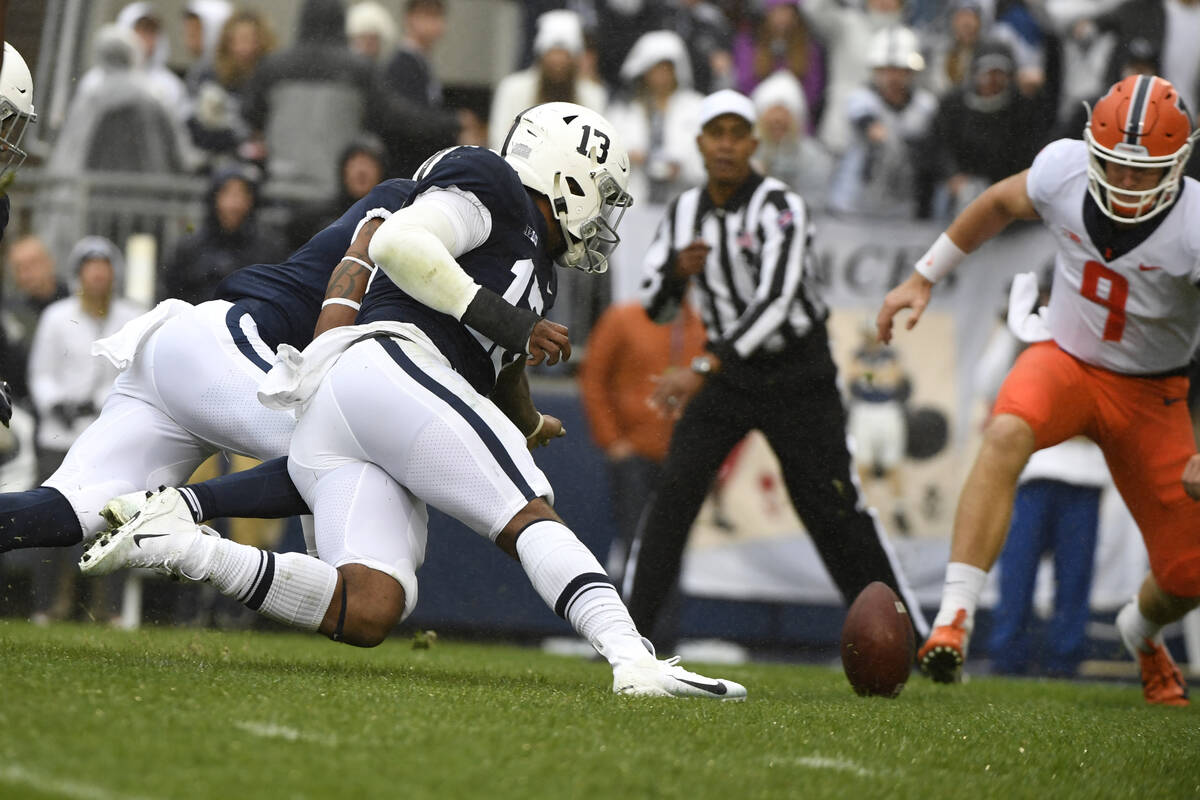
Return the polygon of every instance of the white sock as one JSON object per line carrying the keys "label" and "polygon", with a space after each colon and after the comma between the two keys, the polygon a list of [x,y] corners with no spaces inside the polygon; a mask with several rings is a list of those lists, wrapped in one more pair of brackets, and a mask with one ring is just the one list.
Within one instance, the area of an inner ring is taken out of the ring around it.
{"label": "white sock", "polygon": [[940,609],[933,622],[933,627],[954,624],[960,610],[966,611],[965,624],[968,634],[973,628],[974,616],[980,595],[986,582],[987,572],[974,566],[959,562],[950,562],[947,566]]}
{"label": "white sock", "polygon": [[1130,654],[1134,656],[1139,652],[1147,653],[1152,652],[1152,648],[1148,649],[1144,643],[1148,640],[1153,644],[1161,643],[1161,626],[1145,618],[1140,609],[1137,596],[1134,596],[1119,612],[1116,619],[1117,627],[1123,642]]}
{"label": "white sock", "polygon": [[[269,618],[297,628],[313,631],[317,630],[324,618],[336,586],[338,574],[332,566],[309,556],[297,553],[277,554],[231,541],[203,536],[200,545],[209,551],[207,563],[197,571],[187,570],[185,574],[201,576],[221,592]],[[195,556],[198,562],[205,555],[196,551],[196,544],[187,555],[189,563]]]}
{"label": "white sock", "polygon": [[591,551],[583,545],[569,528],[555,521],[543,520],[527,526],[519,536],[516,547],[521,562],[534,588],[546,603],[615,666],[619,662],[645,659],[649,653],[616,589]]}

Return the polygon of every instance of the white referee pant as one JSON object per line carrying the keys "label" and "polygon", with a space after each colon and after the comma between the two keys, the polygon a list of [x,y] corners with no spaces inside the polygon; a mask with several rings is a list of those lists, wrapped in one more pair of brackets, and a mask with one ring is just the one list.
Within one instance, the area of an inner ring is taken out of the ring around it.
{"label": "white referee pant", "polygon": [[406,589],[405,617],[415,607],[417,595],[416,571],[424,560],[429,505],[435,506],[493,541],[516,513],[537,496],[553,500],[550,484],[527,450],[525,437],[489,399],[477,393],[435,348],[384,335],[352,345],[329,370],[303,412],[292,439],[288,462],[291,476],[315,515],[318,557],[334,566],[357,562],[394,577]]}
{"label": "white referee pant", "polygon": [[257,400],[257,391],[275,357],[262,340],[252,318],[227,301],[209,301],[171,318],[147,338],[130,367],[119,375],[98,419],[73,443],[60,468],[43,484],[61,491],[74,508],[87,540],[105,526],[98,510],[111,498],[134,491],[182,484],[209,455],[220,449],[264,460],[286,455],[295,421],[288,413],[268,409]]}

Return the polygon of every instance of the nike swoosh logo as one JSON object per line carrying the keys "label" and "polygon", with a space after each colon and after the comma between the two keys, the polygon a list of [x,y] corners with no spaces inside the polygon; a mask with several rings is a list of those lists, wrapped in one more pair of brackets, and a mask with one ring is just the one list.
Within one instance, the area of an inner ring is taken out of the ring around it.
{"label": "nike swoosh logo", "polygon": [[19,94],[23,94],[27,93],[27,89],[19,87],[17,87]]}
{"label": "nike swoosh logo", "polygon": [[1149,271],[1160,270],[1163,268],[1160,266],[1148,266],[1143,264],[1139,264],[1139,271]]}
{"label": "nike swoosh logo", "polygon": [[151,538],[157,538],[170,535],[171,534],[142,534],[140,535],[134,535],[133,542],[136,547],[140,547],[140,541],[144,539]]}
{"label": "nike swoosh logo", "polygon": [[717,695],[723,695],[727,694],[727,687],[722,682],[706,683],[688,680],[683,678],[677,678],[682,682],[699,689]]}
{"label": "nike swoosh logo", "polygon": [[1187,398],[1183,397],[1164,397],[1163,402],[1164,406],[1170,406]]}

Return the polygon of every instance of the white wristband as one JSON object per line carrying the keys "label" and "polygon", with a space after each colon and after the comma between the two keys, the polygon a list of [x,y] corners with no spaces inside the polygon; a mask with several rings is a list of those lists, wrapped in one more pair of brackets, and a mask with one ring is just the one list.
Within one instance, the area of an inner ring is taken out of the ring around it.
{"label": "white wristband", "polygon": [[914,269],[931,282],[936,283],[954,270],[967,254],[962,250],[943,232],[929,249],[918,261]]}
{"label": "white wristband", "polygon": [[359,264],[374,274],[376,267],[365,260],[352,256],[346,255],[341,260],[342,262],[347,261]]}
{"label": "white wristband", "polygon": [[385,208],[378,207],[368,211],[364,216],[357,224],[351,238],[352,242],[356,240],[363,226],[372,219],[380,219],[385,220],[389,218],[392,212]]}
{"label": "white wristband", "polygon": [[526,437],[527,441],[533,439],[542,430],[545,419],[544,415],[539,412],[539,419],[535,428]]}
{"label": "white wristband", "polygon": [[357,311],[361,309],[361,304],[357,302],[344,298],[334,297],[336,298],[327,298],[322,302],[322,309],[331,305],[341,305],[349,307]]}

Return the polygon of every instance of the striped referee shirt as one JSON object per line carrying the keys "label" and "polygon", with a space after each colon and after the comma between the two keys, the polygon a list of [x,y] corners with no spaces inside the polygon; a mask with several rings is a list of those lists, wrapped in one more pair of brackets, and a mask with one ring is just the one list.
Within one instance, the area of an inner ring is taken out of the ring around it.
{"label": "striped referee shirt", "polygon": [[753,173],[722,209],[715,206],[704,186],[687,190],[672,201],[645,258],[640,296],[649,316],[657,322],[667,322],[678,313],[688,282],[673,275],[677,253],[698,238],[711,248],[703,271],[695,276],[711,351],[724,359],[731,357],[745,359],[757,353],[779,353],[823,323],[829,312],[814,288],[812,226],[803,199],[778,180]]}

